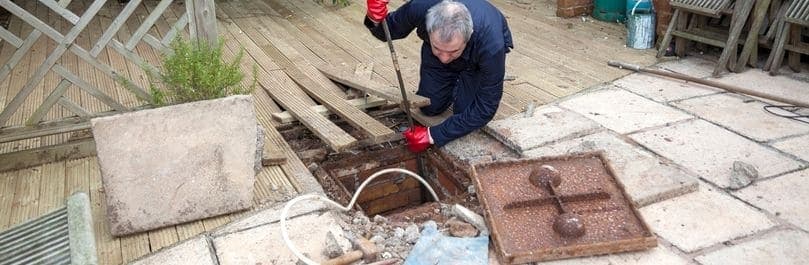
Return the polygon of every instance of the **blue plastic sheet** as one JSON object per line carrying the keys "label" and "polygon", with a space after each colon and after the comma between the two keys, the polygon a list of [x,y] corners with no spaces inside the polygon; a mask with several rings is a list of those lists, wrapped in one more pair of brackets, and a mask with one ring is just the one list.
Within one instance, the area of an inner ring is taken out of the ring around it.
{"label": "blue plastic sheet", "polygon": [[431,220],[424,224],[424,228],[419,239],[405,261],[404,265],[439,265],[462,264],[466,265],[477,264],[488,264],[488,246],[489,240],[487,235],[470,238],[460,238],[445,236],[438,232],[436,223]]}

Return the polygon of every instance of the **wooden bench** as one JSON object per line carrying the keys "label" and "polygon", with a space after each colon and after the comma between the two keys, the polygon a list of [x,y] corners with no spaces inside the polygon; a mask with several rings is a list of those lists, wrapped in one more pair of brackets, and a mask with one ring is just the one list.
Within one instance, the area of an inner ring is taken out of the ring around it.
{"label": "wooden bench", "polygon": [[785,51],[789,51],[788,64],[793,71],[800,72],[800,54],[805,54],[809,55],[809,43],[801,42],[801,29],[809,26],[809,0],[793,0],[789,6],[783,17],[784,25],[776,35],[775,40],[775,46],[769,57],[764,70],[769,71],[772,76],[777,74],[784,56]]}
{"label": "wooden bench", "polygon": [[[713,74],[715,76],[721,73],[723,69],[730,64],[734,69],[737,45],[743,28],[753,6],[754,0],[739,0],[735,1],[729,0],[672,0],[671,5],[675,10],[656,57],[663,57],[673,37],[675,41],[675,53],[679,56],[683,56],[689,40],[723,48],[723,51],[715,68]],[[730,28],[726,36],[702,29],[705,18],[719,18],[725,15],[731,15]]]}

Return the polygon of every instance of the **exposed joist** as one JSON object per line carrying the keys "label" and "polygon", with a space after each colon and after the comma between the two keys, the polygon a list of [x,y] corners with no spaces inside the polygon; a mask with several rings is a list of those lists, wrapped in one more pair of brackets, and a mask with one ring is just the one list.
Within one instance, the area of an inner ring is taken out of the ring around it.
{"label": "exposed joist", "polygon": [[[365,109],[384,105],[388,101],[383,99],[376,97],[371,96],[367,98],[361,98],[348,100],[348,103],[354,106],[359,109]],[[293,122],[298,120],[294,116],[287,111],[283,111],[285,112],[271,113],[274,120],[280,123],[288,123]],[[332,114],[326,107],[321,105],[317,105],[317,106],[310,107],[315,111],[325,116]]]}
{"label": "exposed joist", "polygon": [[[394,87],[382,84],[369,79],[364,79],[353,74],[353,70],[344,70],[328,65],[318,65],[317,67],[325,76],[334,81],[355,89],[363,91],[369,94],[374,95],[399,104],[402,104],[402,98],[400,90]],[[417,95],[411,92],[408,92],[407,97],[412,107],[420,107],[430,105],[430,101],[428,98]]]}

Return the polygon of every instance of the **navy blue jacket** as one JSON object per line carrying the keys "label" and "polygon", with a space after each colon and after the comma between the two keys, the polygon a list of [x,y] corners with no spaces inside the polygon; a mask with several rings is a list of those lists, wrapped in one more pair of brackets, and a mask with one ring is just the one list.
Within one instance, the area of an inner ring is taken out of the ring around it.
{"label": "navy blue jacket", "polygon": [[[456,0],[466,6],[471,14],[473,22],[473,32],[461,56],[448,64],[443,64],[432,54],[425,22],[427,10],[442,0],[411,0],[389,14],[386,19],[393,39],[406,38],[415,28],[418,36],[424,41],[421,53],[420,80],[417,94],[431,99],[431,105],[421,109],[425,115],[438,115],[447,109],[454,102],[453,115],[440,124],[430,128],[430,132],[436,146],[440,146],[482,127],[494,117],[503,93],[503,80],[505,73],[505,55],[514,46],[505,16],[490,3],[484,0]],[[375,25],[366,17],[365,24],[376,38],[385,41],[384,32],[381,25]]]}

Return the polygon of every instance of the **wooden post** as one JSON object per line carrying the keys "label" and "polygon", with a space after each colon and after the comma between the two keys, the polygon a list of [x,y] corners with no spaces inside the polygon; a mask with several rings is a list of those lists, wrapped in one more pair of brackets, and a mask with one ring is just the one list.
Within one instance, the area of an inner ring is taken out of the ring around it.
{"label": "wooden post", "polygon": [[217,24],[214,0],[185,0],[186,7],[189,18],[189,32],[192,39],[207,41],[209,45],[216,45],[218,39]]}

